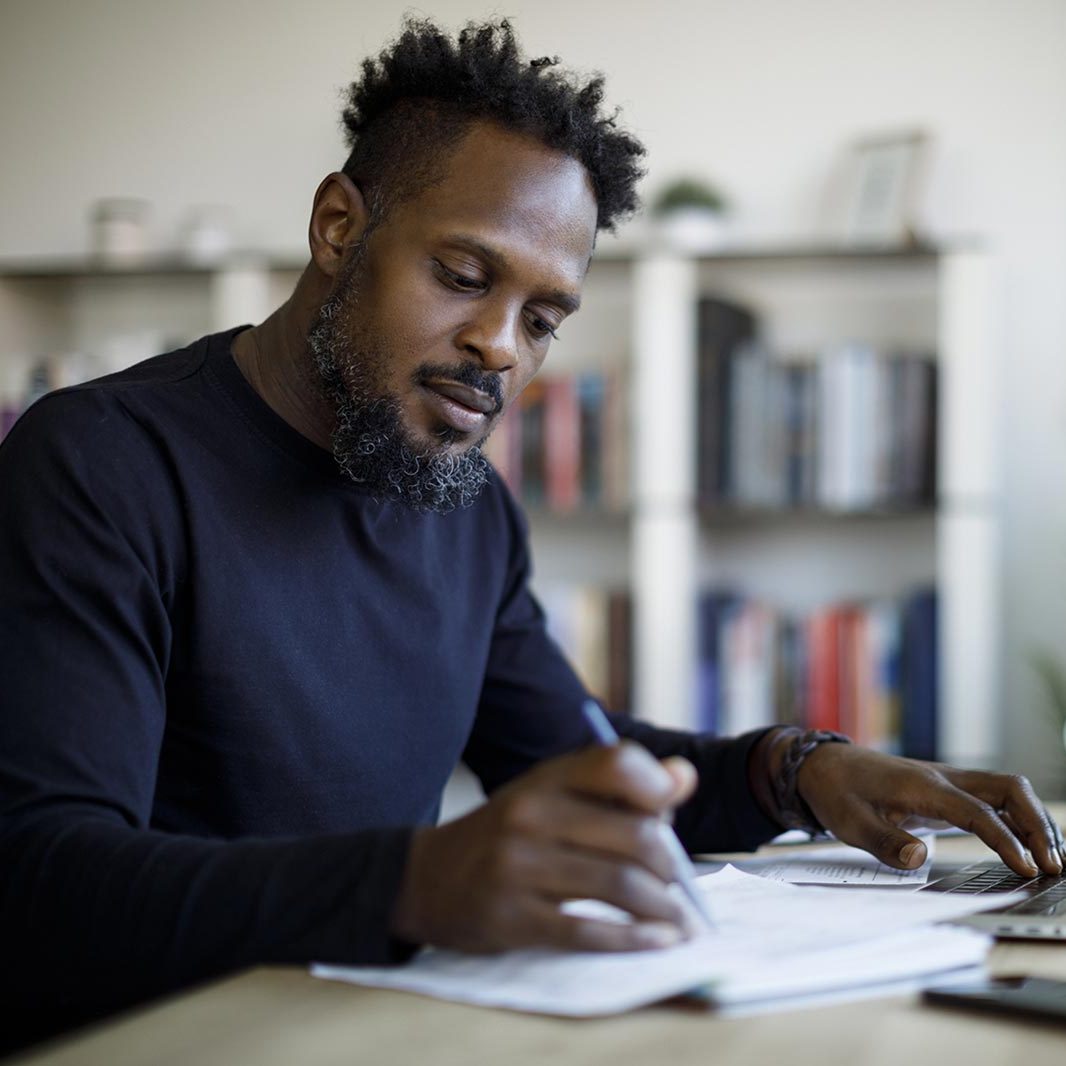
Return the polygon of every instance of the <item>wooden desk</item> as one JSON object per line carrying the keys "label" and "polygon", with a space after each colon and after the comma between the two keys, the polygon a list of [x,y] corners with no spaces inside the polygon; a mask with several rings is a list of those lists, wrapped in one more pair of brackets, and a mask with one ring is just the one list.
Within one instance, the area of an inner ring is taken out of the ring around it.
{"label": "wooden desk", "polygon": [[[16,1061],[37,1066],[190,1066],[235,1066],[249,1062],[262,1066],[392,1066],[400,1064],[523,1066],[554,1061],[567,1066],[666,1066],[770,1063],[803,1066],[919,1066],[925,1064],[1061,1066],[1066,1052],[1066,1029],[920,1006],[915,996],[862,1001],[839,1006],[727,1020],[697,1009],[663,1005],[600,1021],[563,1020],[448,1004],[409,994],[370,990],[316,980],[297,968],[262,968],[220,981]],[[1023,972],[1066,979],[1066,942],[1058,944],[998,944],[993,950],[989,968],[1000,974]],[[970,837],[939,840],[937,857],[977,858],[986,850]]]}

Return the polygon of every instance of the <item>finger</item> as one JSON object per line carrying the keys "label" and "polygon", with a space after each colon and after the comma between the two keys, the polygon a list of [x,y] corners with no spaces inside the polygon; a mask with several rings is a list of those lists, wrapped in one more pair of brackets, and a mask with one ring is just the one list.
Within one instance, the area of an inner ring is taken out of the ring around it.
{"label": "finger", "polygon": [[661,765],[670,774],[674,781],[674,794],[671,800],[671,806],[676,807],[687,801],[695,791],[698,784],[698,773],[694,765],[686,758],[679,756],[672,756],[662,760]]}
{"label": "finger", "polygon": [[560,775],[564,787],[575,793],[617,803],[650,813],[662,813],[672,806],[678,787],[674,774],[667,769],[644,748],[634,742],[624,741],[616,745],[592,748],[553,761],[552,770]]}
{"label": "finger", "polygon": [[590,898],[608,903],[628,913],[638,920],[664,922],[682,930],[686,928],[686,916],[682,904],[669,890],[668,883],[654,876],[642,867],[564,848],[544,848],[536,858],[536,870],[530,870],[528,884],[540,894],[550,899],[561,901],[578,898]]}
{"label": "finger", "polygon": [[550,946],[568,950],[606,952],[636,951],[666,948],[677,944],[682,936],[675,925],[657,922],[616,923],[581,917],[560,911],[557,906],[545,901],[530,909],[529,925],[534,939],[527,940],[525,944]]}
{"label": "finger", "polygon": [[[1048,816],[1048,822],[1049,830],[1055,842],[1052,848],[1052,862],[1046,866],[1046,860],[1037,851],[1036,856],[1038,864],[1048,873],[1056,877],[1061,871],[1062,855],[1061,832],[1056,824]],[[1015,823],[1011,815],[1005,811],[999,811],[999,815],[1011,831],[1028,845],[1031,855],[1035,850],[1025,831]],[[1058,863],[1057,867],[1055,859]]]}
{"label": "finger", "polygon": [[886,821],[870,807],[863,804],[855,804],[840,828],[834,827],[835,834],[846,843],[859,847],[871,853],[887,865],[899,869],[914,869],[920,867],[927,857],[927,847],[921,840],[895,825]]}
{"label": "finger", "polygon": [[976,835],[1001,858],[1016,873],[1026,878],[1036,876],[1041,872],[1025,846],[990,803],[946,781],[946,788],[939,792],[942,808],[935,813],[961,828]]}
{"label": "finger", "polygon": [[1062,872],[1062,859],[1059,848],[1060,844],[1057,827],[1036,795],[1028,779],[1019,775],[972,771],[957,771],[948,769],[944,775],[957,787],[975,796],[1000,812],[1003,821],[1027,847],[1043,872],[1056,875]]}
{"label": "finger", "polygon": [[1059,824],[1049,813],[1049,818],[1056,840],[1056,844],[1059,851],[1060,855],[1064,862],[1064,868],[1066,868],[1066,838],[1064,838],[1063,830]]}
{"label": "finger", "polygon": [[511,829],[527,837],[553,839],[570,847],[641,865],[662,881],[671,881],[675,875],[674,861],[662,835],[662,822],[657,815],[630,812],[586,797],[557,791],[516,798],[508,812],[508,823]]}

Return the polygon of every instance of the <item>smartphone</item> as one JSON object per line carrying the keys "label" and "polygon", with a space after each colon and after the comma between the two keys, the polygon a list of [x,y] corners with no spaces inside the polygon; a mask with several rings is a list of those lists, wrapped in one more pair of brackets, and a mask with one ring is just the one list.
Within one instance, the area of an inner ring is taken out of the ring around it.
{"label": "smartphone", "polygon": [[958,1007],[990,1013],[1018,1015],[1066,1024],[1066,981],[1033,977],[1017,976],[1015,977],[990,978],[982,982],[926,988],[923,992],[923,1002],[936,1005]]}

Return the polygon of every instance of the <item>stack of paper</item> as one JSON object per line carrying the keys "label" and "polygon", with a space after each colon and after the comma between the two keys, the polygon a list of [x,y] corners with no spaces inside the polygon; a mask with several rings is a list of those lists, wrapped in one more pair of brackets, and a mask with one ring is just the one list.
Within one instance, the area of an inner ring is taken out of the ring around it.
{"label": "stack of paper", "polygon": [[406,966],[394,968],[352,968],[314,964],[314,975],[368,986],[412,991],[448,1000],[558,1015],[591,1016],[620,1012],[698,988],[715,1003],[729,1004],[938,973],[981,962],[990,938],[968,929],[932,925],[1014,901],[1015,896],[957,896],[952,894],[800,887],[755,877],[729,867],[699,880],[713,910],[718,928],[670,950],[618,954],[574,953],[546,950],[522,950],[491,956],[473,956],[429,948]]}

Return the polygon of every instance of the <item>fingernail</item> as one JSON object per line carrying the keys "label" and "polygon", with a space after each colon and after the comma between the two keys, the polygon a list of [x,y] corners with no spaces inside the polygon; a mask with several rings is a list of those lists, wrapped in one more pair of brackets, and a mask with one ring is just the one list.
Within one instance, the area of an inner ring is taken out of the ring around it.
{"label": "fingernail", "polygon": [[680,931],[676,926],[662,922],[649,922],[636,925],[634,931],[639,942],[644,946],[658,948],[664,948],[674,946],[680,941],[681,935]]}
{"label": "fingernail", "polygon": [[910,868],[918,866],[924,861],[925,846],[919,842],[915,842],[905,846],[900,850],[899,855],[900,860],[906,867]]}
{"label": "fingernail", "polygon": [[1026,850],[1023,851],[1023,858],[1028,867],[1036,874],[1039,870],[1030,851]]}

